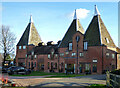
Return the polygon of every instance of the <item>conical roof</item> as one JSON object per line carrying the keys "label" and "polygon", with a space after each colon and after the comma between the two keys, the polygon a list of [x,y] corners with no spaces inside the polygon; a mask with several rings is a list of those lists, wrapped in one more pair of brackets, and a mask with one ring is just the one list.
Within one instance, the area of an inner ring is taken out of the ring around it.
{"label": "conical roof", "polygon": [[107,30],[107,29],[104,24],[104,23],[101,18],[100,14],[96,6],[95,7],[95,14],[93,18],[86,31],[84,36],[84,40],[88,42],[88,46],[98,46],[103,44],[110,47],[116,47],[108,31]]}
{"label": "conical roof", "polygon": [[82,26],[79,21],[78,17],[77,16],[77,11],[75,10],[74,18],[71,24],[63,38],[60,44],[59,43],[59,47],[63,47],[61,48],[66,47],[68,47],[68,43],[71,42],[72,42],[72,38],[74,34],[78,31],[82,33],[83,34],[84,34],[84,30]]}
{"label": "conical roof", "polygon": [[38,45],[38,43],[42,42],[41,38],[40,38],[39,34],[36,29],[33,22],[32,16],[30,16],[30,20],[29,23],[24,32],[17,45],[18,46],[28,45],[33,44],[34,45]]}

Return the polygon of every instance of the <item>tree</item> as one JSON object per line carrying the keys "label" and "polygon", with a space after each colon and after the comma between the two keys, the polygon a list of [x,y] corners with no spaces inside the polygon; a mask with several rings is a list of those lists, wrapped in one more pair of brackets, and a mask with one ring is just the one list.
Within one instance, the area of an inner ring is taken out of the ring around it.
{"label": "tree", "polygon": [[7,56],[13,54],[15,50],[14,51],[15,47],[15,45],[14,47],[16,40],[16,38],[14,33],[12,32],[11,31],[9,27],[7,26],[2,25],[2,28],[0,28],[0,45],[1,51],[3,54],[4,57],[3,64],[4,67],[5,60],[7,59]]}

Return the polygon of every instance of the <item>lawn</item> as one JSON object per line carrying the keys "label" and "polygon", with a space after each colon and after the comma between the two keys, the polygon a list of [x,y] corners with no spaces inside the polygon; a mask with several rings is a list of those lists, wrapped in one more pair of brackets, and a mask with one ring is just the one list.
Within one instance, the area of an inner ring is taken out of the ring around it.
{"label": "lawn", "polygon": [[[48,75],[47,79],[48,78],[58,78],[67,77],[71,77],[82,76],[84,75],[76,74],[70,74],[66,75],[65,73],[49,73],[36,71],[34,71],[30,74],[26,75],[14,74],[16,75],[9,75],[12,76],[47,76]],[[50,76],[49,77],[49,75],[50,75]]]}
{"label": "lawn", "polygon": [[93,84],[88,87],[86,88],[106,88],[106,85],[100,84]]}

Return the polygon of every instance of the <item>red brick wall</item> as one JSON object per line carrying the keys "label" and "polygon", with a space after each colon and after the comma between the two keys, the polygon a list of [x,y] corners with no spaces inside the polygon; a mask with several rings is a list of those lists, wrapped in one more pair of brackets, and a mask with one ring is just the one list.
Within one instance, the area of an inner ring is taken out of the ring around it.
{"label": "red brick wall", "polygon": [[[83,35],[81,33],[77,32],[73,37],[73,43],[72,41],[73,45],[73,50],[68,52],[70,53],[67,55],[65,53],[68,49],[69,48],[59,48],[59,53],[64,53],[64,55],[63,57],[60,57],[60,63],[63,62],[64,62],[64,67],[65,65],[66,64],[76,64],[77,61],[76,56],[77,58],[77,49],[76,36],[79,35],[80,37],[80,41],[78,43],[78,54],[79,58],[78,59],[78,64],[79,62],[82,63],[87,63],[91,64],[91,73],[93,69],[92,68],[93,64],[97,64],[97,73],[101,74],[102,72],[102,70],[107,70],[109,66],[109,70],[112,70],[112,65],[115,65],[116,68],[116,56],[113,60],[112,55],[113,52],[115,55],[115,52],[107,49],[107,47],[103,46],[92,46],[88,47],[88,50],[84,51],[83,48]],[[83,52],[84,56],[82,57],[79,56],[80,51],[81,52]],[[110,55],[109,58],[106,58],[106,53],[107,51]],[[76,53],[76,55],[72,57],[73,56],[71,56],[73,52]],[[97,63],[94,63],[93,60],[97,60]],[[78,65],[75,65],[76,67],[74,67],[77,68],[77,66]],[[77,70],[78,69],[76,69],[75,73]],[[64,70],[65,72],[65,67]]]}
{"label": "red brick wall", "polygon": [[[27,52],[31,50],[34,46],[26,46],[26,50],[25,48],[24,50],[22,45],[20,50],[18,45],[17,47],[16,52],[16,65],[18,66],[18,58],[26,58],[26,57]],[[23,62],[24,61],[20,61],[19,59],[19,62]],[[26,63],[26,59],[25,60],[25,65]]]}

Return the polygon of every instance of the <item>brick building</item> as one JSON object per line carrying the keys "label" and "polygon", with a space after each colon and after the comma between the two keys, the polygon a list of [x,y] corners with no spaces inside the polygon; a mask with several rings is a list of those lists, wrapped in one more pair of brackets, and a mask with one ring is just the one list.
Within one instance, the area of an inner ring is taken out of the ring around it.
{"label": "brick building", "polygon": [[17,65],[27,67],[25,68],[30,68],[36,71],[39,70],[39,71],[52,72],[62,72],[67,73],[65,72],[78,73],[83,73],[88,72],[93,74],[96,73],[100,74],[105,71],[108,70],[120,69],[120,61],[119,57],[120,49],[116,47],[116,46],[113,41],[105,26],[103,20],[102,22],[101,16],[96,6],[95,7],[95,13],[92,20],[89,25],[86,31],[86,33],[84,30],[78,19],[76,9],[75,11],[74,18],[70,26],[64,36],[62,40],[63,41],[58,41],[58,44],[55,44],[51,41],[50,41],[45,45],[42,41],[35,27],[31,15],[30,21],[23,34],[20,40],[17,45],[16,54],[16,61]]}

